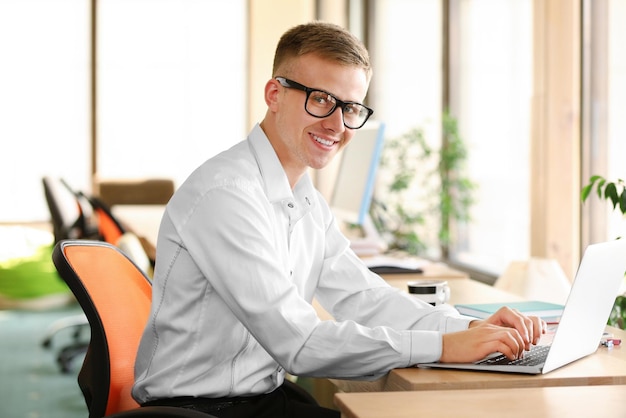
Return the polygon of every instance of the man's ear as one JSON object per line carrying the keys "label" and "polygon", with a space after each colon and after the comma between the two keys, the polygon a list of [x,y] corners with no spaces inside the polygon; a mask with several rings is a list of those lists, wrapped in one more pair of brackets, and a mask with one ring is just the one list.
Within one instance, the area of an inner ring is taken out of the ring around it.
{"label": "man's ear", "polygon": [[278,81],[272,78],[266,83],[265,88],[264,94],[265,100],[269,110],[273,111],[277,111],[278,101],[278,96],[280,92],[280,87]]}

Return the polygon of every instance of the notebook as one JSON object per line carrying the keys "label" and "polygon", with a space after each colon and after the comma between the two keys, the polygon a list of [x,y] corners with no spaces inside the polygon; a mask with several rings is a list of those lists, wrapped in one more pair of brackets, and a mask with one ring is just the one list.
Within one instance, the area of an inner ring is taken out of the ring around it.
{"label": "notebook", "polygon": [[455,307],[461,314],[482,319],[486,318],[494,313],[503,306],[507,306],[511,308],[515,309],[528,316],[537,316],[542,318],[548,323],[555,323],[559,321],[563,311],[564,305],[535,300],[531,301],[525,301],[505,303],[462,304],[455,305]]}
{"label": "notebook", "polygon": [[[626,271],[626,238],[588,246],[583,256],[559,323],[555,330],[550,342],[532,347],[532,350],[525,352],[524,361],[535,360],[529,364],[507,364],[501,364],[496,353],[476,363],[430,363],[418,364],[419,368],[437,368],[490,371],[535,374],[545,374],[595,352],[600,342],[613,305]],[[533,351],[543,351],[544,360],[538,361],[534,358]]]}

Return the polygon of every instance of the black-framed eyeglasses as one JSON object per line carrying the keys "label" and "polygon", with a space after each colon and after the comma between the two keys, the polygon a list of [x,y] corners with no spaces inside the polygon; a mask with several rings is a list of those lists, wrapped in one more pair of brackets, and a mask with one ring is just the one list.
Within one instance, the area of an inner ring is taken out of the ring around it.
{"label": "black-framed eyeglasses", "polygon": [[346,127],[352,129],[358,129],[363,126],[374,111],[370,108],[360,103],[340,100],[332,94],[322,90],[310,88],[294,81],[279,76],[274,78],[284,87],[296,89],[306,92],[306,98],[304,106],[307,113],[315,117],[322,118],[330,116],[339,106],[342,112],[343,122]]}

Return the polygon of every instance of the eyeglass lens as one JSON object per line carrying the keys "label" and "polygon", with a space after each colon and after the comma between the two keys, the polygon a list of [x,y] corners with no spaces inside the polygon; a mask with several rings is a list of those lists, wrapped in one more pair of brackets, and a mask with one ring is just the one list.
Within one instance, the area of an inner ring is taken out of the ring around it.
{"label": "eyeglass lens", "polygon": [[[326,92],[316,90],[312,90],[309,94],[306,104],[305,110],[314,116],[321,117],[325,117],[331,114],[335,109],[337,105],[337,102],[335,98]],[[341,110],[343,114],[343,120],[347,127],[352,128],[357,128],[362,126],[368,117],[370,115],[366,107],[356,103],[346,103]]]}

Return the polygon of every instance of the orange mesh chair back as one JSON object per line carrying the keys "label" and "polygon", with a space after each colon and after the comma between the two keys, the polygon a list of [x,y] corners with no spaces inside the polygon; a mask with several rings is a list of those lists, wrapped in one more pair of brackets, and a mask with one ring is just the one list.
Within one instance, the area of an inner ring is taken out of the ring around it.
{"label": "orange mesh chair back", "polygon": [[[90,418],[98,418],[111,415],[120,416],[180,416],[207,417],[210,415],[185,409],[161,407],[140,408],[130,394],[134,379],[134,365],[139,342],[150,312],[151,296],[151,284],[142,271],[123,253],[113,245],[102,241],[80,240],[63,240],[56,244],[52,256],[56,269],[71,289],[88,319],[91,331],[90,343],[78,377],[78,382],[88,407]],[[130,413],[118,414],[123,411]]]}
{"label": "orange mesh chair back", "polygon": [[[53,261],[58,271],[75,295],[89,321],[91,330],[91,339],[84,363],[79,374],[79,384],[87,402],[91,414],[92,409],[99,411],[95,416],[105,416],[115,412],[138,408],[137,403],[129,396],[134,379],[134,361],[140,338],[149,314],[151,299],[151,284],[142,272],[122,253],[115,246],[99,241],[76,240],[78,241],[63,241],[57,244],[53,252]],[[108,382],[108,387],[104,387],[103,382]]]}

